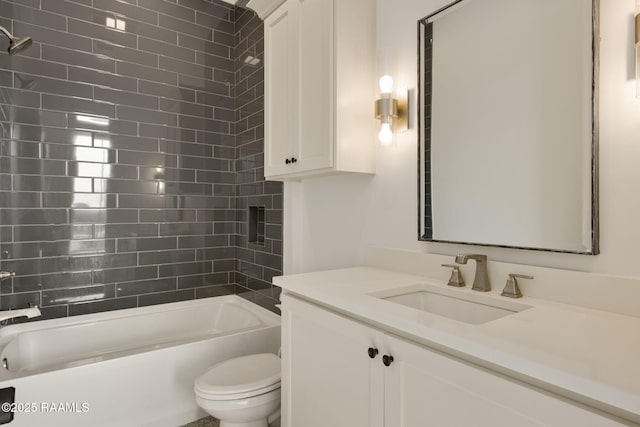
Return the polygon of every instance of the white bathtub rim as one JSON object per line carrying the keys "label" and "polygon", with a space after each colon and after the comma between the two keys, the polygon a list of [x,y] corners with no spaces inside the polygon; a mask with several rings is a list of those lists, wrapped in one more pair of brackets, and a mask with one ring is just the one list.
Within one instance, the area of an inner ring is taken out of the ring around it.
{"label": "white bathtub rim", "polygon": [[[150,351],[158,350],[170,347],[184,345],[200,341],[218,338],[230,334],[226,332],[221,332],[213,334],[203,334],[183,339],[120,349],[111,349],[93,354],[84,355],[82,359],[71,361],[56,361],[39,368],[23,369],[15,371],[11,370],[11,361],[8,361],[9,365],[8,371],[0,367],[1,372],[10,374],[6,376],[1,374],[0,379],[12,377],[13,378],[44,373],[56,370],[78,367],[91,364],[101,363],[112,359],[129,356]],[[232,334],[241,334],[271,327],[263,324],[257,326],[232,330]],[[0,355],[4,347],[9,343],[5,343],[0,348]]]}
{"label": "white bathtub rim", "polygon": [[[154,313],[162,313],[181,310],[191,307],[222,304],[236,304],[257,318],[259,325],[234,330],[233,333],[241,334],[260,329],[275,327],[280,327],[280,316],[258,305],[236,295],[228,295],[156,305],[60,318],[7,326],[0,329],[0,355],[4,352],[5,347],[14,339],[21,334],[36,331],[44,331],[69,326],[83,325],[117,319],[142,316]],[[95,354],[93,362],[88,357],[70,362],[54,363],[45,367],[28,370],[11,371],[0,367],[0,381],[35,375],[57,370],[105,362],[114,358],[127,357],[140,353],[210,339],[226,335],[225,331],[213,334],[201,334],[183,339],[145,345],[128,349],[116,350],[110,353]]]}
{"label": "white bathtub rim", "polygon": [[139,307],[94,313],[51,319],[5,326],[0,328],[0,344],[5,341],[6,336],[12,337],[19,333],[37,330],[42,330],[56,328],[63,326],[77,325],[103,321],[116,318],[133,317],[140,316],[151,313],[165,312],[184,309],[193,306],[209,305],[219,303],[234,303],[241,306],[253,314],[261,321],[268,325],[280,325],[280,316],[268,310],[237,295],[226,295],[222,296],[211,297]]}

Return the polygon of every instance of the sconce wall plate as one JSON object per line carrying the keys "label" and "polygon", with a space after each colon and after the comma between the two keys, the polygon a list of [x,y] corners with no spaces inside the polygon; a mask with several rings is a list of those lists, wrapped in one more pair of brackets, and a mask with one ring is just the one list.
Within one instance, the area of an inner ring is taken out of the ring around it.
{"label": "sconce wall plate", "polygon": [[405,90],[402,94],[398,94],[397,103],[397,118],[394,120],[392,128],[394,132],[403,132],[408,130],[411,126],[409,121],[410,117],[409,110],[409,101],[411,90]]}

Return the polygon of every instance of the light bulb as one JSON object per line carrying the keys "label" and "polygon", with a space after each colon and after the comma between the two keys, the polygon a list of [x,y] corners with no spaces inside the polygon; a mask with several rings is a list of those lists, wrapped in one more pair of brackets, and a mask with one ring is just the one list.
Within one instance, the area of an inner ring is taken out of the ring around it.
{"label": "light bulb", "polygon": [[386,94],[391,93],[393,89],[393,78],[388,75],[384,75],[380,78],[379,82],[380,90],[381,93]]}
{"label": "light bulb", "polygon": [[382,123],[380,132],[379,132],[378,136],[379,140],[383,145],[387,145],[391,143],[392,142],[393,134],[389,123]]}

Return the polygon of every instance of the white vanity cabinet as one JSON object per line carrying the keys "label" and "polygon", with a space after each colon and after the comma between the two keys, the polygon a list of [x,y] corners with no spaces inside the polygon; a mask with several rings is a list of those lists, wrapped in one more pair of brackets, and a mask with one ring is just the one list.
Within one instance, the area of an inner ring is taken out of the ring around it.
{"label": "white vanity cabinet", "polygon": [[[282,346],[283,351],[282,394],[282,427],[383,427],[465,426],[484,427],[573,426],[592,427],[631,425],[617,421],[597,411],[430,349],[334,313],[314,304],[282,294]],[[379,351],[373,358],[369,357],[369,348]]]}
{"label": "white vanity cabinet", "polygon": [[265,178],[274,180],[298,179],[308,176],[345,172],[373,173],[375,166],[376,135],[373,109],[376,90],[376,4],[374,0],[287,0],[265,19]]}
{"label": "white vanity cabinet", "polygon": [[355,322],[346,321],[342,318],[325,312],[313,305],[282,295],[282,426],[318,427],[337,426],[362,427],[381,427],[383,414],[383,372],[379,367],[380,355],[371,360],[368,355],[368,348],[382,342],[382,334]]}

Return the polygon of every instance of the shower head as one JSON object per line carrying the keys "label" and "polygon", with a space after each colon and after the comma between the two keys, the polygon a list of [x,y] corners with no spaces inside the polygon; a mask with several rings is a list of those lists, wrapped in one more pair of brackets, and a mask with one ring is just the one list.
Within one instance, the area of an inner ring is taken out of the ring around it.
{"label": "shower head", "polygon": [[29,47],[32,43],[31,37],[26,37],[18,38],[20,37],[15,37],[4,27],[0,26],[0,31],[8,38],[10,43],[9,45],[8,52],[10,55],[14,55],[19,52]]}
{"label": "shower head", "polygon": [[10,55],[14,55],[19,52],[23,50],[28,48],[32,43],[31,37],[25,37],[21,38],[14,38],[10,39],[10,43],[8,51]]}

